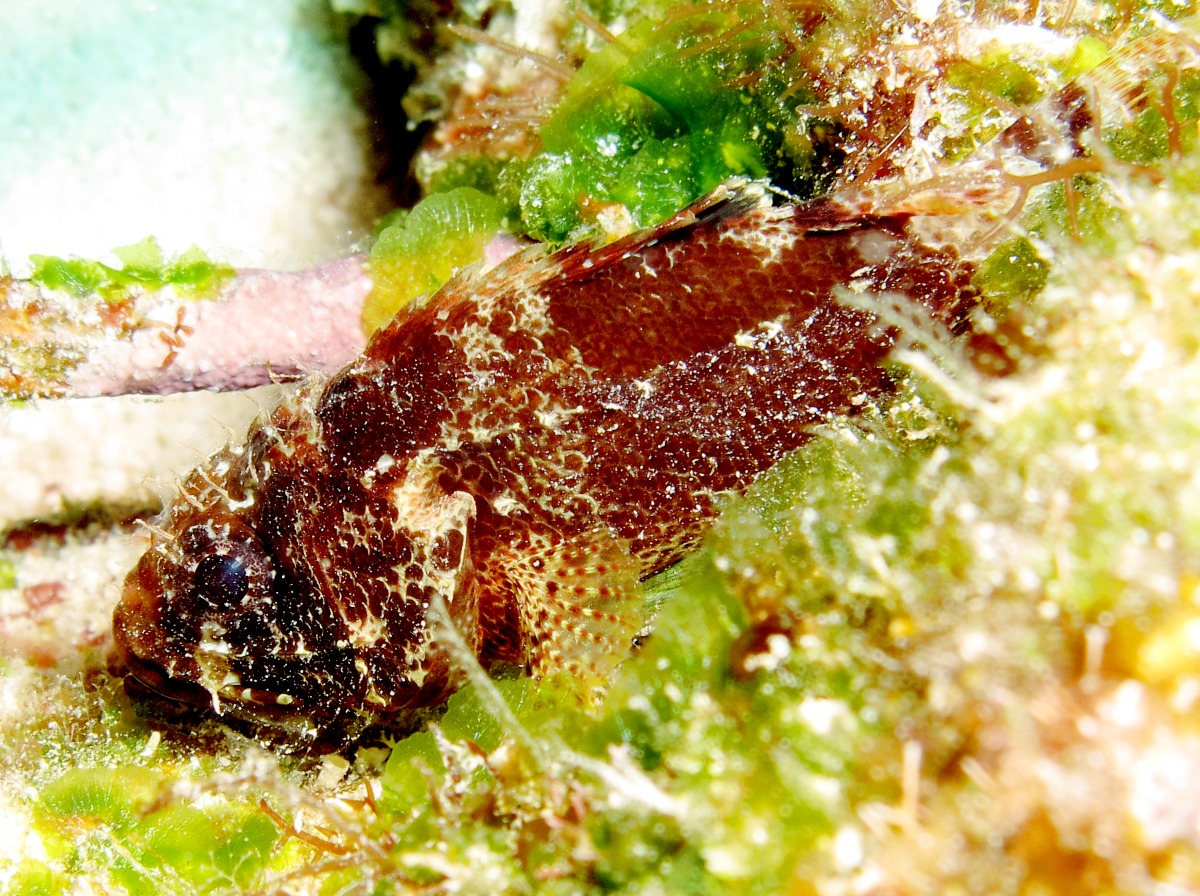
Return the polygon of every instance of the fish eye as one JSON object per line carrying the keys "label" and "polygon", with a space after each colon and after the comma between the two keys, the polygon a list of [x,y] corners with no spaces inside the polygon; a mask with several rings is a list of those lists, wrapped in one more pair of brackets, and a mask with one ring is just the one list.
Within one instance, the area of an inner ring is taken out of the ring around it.
{"label": "fish eye", "polygon": [[228,609],[240,603],[249,591],[250,577],[246,562],[242,557],[231,554],[211,554],[199,562],[193,575],[193,585],[196,596],[208,603],[216,609]]}
{"label": "fish eye", "polygon": [[180,612],[198,611],[223,613],[248,609],[250,604],[269,596],[275,574],[272,559],[253,531],[234,517],[215,517],[189,527],[180,539],[182,551],[182,573],[190,578],[191,589],[182,588],[180,598],[188,601],[186,611],[181,605]]}

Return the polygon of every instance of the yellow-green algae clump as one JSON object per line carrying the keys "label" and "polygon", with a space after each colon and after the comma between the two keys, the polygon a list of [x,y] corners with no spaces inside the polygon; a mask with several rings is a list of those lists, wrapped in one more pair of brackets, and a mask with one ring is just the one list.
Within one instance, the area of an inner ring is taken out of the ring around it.
{"label": "yellow-green algae clump", "polygon": [[364,305],[362,326],[370,334],[385,325],[412,299],[435,292],[458,270],[481,259],[487,242],[502,231],[505,221],[504,209],[496,199],[471,187],[460,186],[428,197],[411,210],[398,212],[381,231],[372,248],[369,263],[374,285]]}
{"label": "yellow-green algae clump", "polygon": [[85,363],[98,341],[122,339],[146,323],[137,307],[137,298],[167,289],[182,299],[195,300],[214,299],[235,274],[233,267],[213,260],[196,246],[173,258],[165,257],[155,238],[151,237],[113,250],[118,265],[85,258],[35,255],[30,258],[32,268],[28,282],[0,274],[0,395],[11,401],[36,396],[48,397],[62,394],[72,370]]}

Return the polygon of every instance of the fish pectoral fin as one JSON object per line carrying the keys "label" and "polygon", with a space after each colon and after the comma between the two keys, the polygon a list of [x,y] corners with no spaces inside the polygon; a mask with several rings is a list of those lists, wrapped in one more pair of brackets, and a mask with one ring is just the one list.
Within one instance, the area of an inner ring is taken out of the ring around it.
{"label": "fish pectoral fin", "polygon": [[634,637],[644,625],[646,613],[636,565],[626,546],[607,529],[602,528],[565,539],[548,537],[513,562],[508,571],[514,586],[525,662],[532,673],[539,676],[564,671],[591,685],[600,685],[629,653]]}

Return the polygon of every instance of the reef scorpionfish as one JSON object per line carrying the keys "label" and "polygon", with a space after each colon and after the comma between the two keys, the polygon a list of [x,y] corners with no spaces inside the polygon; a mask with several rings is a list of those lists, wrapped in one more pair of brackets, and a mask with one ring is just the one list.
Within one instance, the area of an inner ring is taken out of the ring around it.
{"label": "reef scorpionfish", "polygon": [[188,478],[160,521],[161,531],[128,578],[114,621],[118,661],[143,689],[206,708],[261,734],[295,744],[345,742],[373,724],[443,701],[462,679],[433,616],[440,607],[483,664],[517,663],[531,670],[603,670],[624,656],[644,620],[638,582],[676,561],[707,532],[723,500],[814,435],[814,428],[890,385],[884,365],[899,333],[870,308],[901,300],[959,333],[973,304],[968,265],[914,237],[906,217],[855,212],[832,201],[777,205],[755,184],[723,188],[663,224],[604,246],[525,250],[487,273],[467,272],[378,332],[358,360],[329,380],[308,382]]}

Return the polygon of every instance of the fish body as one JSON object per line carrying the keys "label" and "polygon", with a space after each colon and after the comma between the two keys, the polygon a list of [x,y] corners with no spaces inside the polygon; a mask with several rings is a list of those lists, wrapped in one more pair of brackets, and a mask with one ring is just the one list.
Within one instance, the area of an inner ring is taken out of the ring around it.
{"label": "fish body", "polygon": [[586,673],[622,656],[643,620],[637,582],[674,562],[705,534],[723,501],[813,435],[814,427],[889,386],[883,364],[898,335],[868,305],[896,296],[959,329],[971,305],[968,270],[950,253],[926,246],[910,234],[906,219],[851,211],[831,201],[775,206],[753,185],[722,189],[663,224],[606,246],[524,251],[486,274],[465,274],[376,334],[360,358],[330,380],[309,382],[188,479],[159,522],[163,531],[133,570],[113,619],[117,651],[130,676],[159,694],[200,705],[291,742],[339,742],[382,720],[443,701],[460,679],[433,612],[441,606],[482,663],[512,662],[537,672],[564,667]]}

